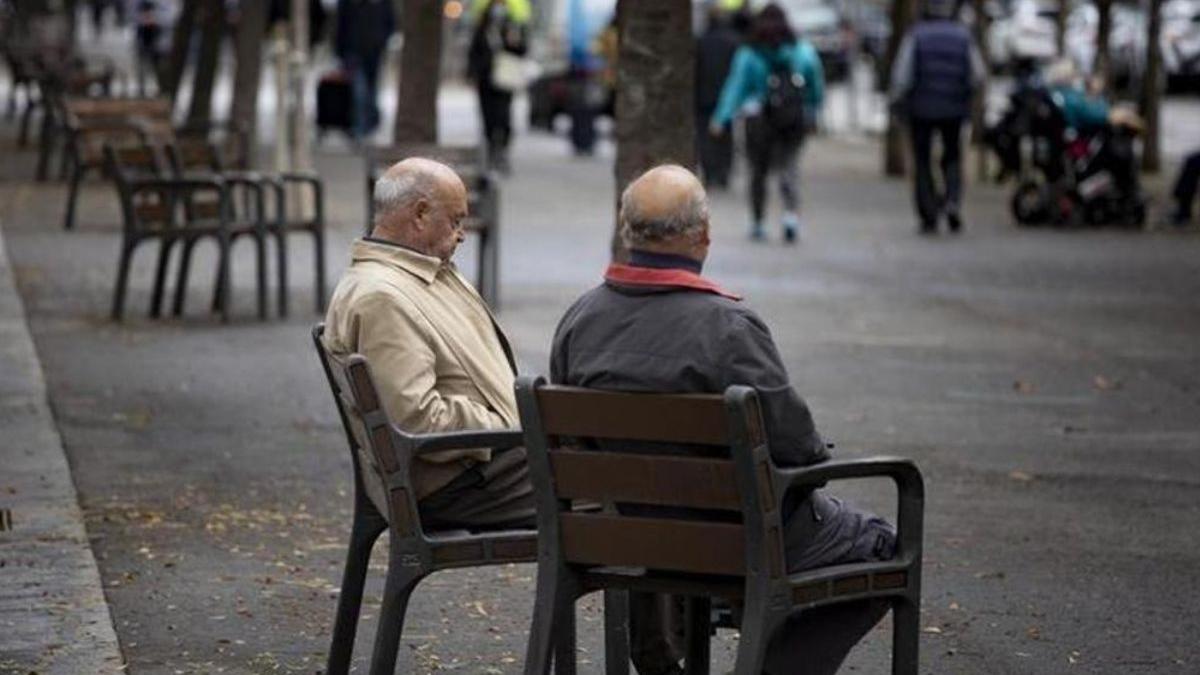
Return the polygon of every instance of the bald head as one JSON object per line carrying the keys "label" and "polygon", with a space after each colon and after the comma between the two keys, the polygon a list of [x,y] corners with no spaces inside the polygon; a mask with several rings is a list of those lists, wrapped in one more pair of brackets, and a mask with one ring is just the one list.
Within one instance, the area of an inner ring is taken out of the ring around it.
{"label": "bald head", "polygon": [[620,219],[623,237],[630,248],[684,253],[679,248],[693,247],[702,240],[705,253],[707,248],[708,206],[705,192],[699,180],[688,169],[675,165],[663,165],[649,170],[631,183],[622,194],[620,209]]}
{"label": "bald head", "polygon": [[427,158],[410,158],[394,164],[376,182],[373,193],[374,212],[373,236],[407,246],[423,253],[448,260],[462,237],[461,222],[466,216],[467,192],[464,184],[455,172],[448,166]]}

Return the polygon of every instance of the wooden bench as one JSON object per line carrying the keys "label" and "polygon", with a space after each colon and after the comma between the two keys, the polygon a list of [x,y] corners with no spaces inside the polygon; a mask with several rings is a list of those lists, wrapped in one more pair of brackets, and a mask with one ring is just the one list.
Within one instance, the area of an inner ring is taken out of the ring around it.
{"label": "wooden bench", "polygon": [[[369,671],[373,675],[393,675],[409,597],[421,580],[439,570],[534,561],[537,557],[538,538],[533,530],[516,530],[475,534],[464,532],[426,532],[420,521],[417,495],[410,476],[410,466],[421,454],[456,449],[487,447],[500,449],[518,446],[523,438],[518,430],[426,434],[407,434],[391,423],[372,378],[367,360],[361,355],[340,356],[329,353],[322,340],[324,325],[318,324],[311,336],[341,419],[352,460],[355,488],[353,522],[326,671],[327,675],[344,675],[349,671],[367,569],[373,544],[385,530],[389,532],[389,552],[385,586]],[[560,675],[573,675],[575,640],[573,616],[566,628],[558,633],[556,671]]]}
{"label": "wooden bench", "polygon": [[[909,460],[892,458],[831,461],[804,468],[781,469],[771,460],[755,390],[735,385],[722,395],[671,395],[622,393],[546,385],[542,378],[519,378],[517,395],[532,478],[538,502],[539,562],[536,601],[524,673],[534,675],[545,672],[555,621],[571,613],[577,598],[591,591],[617,588],[689,596],[688,673],[708,673],[710,598],[722,598],[744,606],[735,674],[759,675],[770,635],[793,611],[873,598],[890,600],[894,615],[892,673],[913,675],[917,672],[924,488],[921,474]],[[898,485],[898,540],[894,559],[882,562],[837,565],[788,574],[784,552],[782,507],[788,489],[812,489],[834,479],[889,477]],[[600,513],[572,513],[561,506],[571,499],[592,500],[611,507]],[[706,446],[712,456],[679,455],[678,445]],[[631,503],[642,507],[636,515],[620,508]]]}
{"label": "wooden bench", "polygon": [[477,289],[484,301],[494,310],[499,308],[499,193],[497,181],[487,168],[483,151],[477,146],[451,146],[431,144],[404,144],[368,148],[365,154],[367,213],[365,230],[369,235],[374,223],[374,185],[379,176],[395,163],[413,157],[424,157],[444,163],[454,169],[467,187],[469,217],[464,224],[465,230],[479,236],[479,248],[477,262]]}

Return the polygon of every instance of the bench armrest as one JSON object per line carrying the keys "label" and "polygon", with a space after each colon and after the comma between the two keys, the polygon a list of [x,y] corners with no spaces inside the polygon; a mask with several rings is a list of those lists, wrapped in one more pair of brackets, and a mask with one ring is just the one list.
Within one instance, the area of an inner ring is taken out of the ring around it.
{"label": "bench armrest", "polygon": [[179,178],[157,178],[133,179],[128,182],[132,192],[152,191],[181,192],[189,193],[209,190],[223,193],[226,189],[226,182],[218,176],[190,176]]}
{"label": "bench armrest", "polygon": [[776,474],[781,484],[777,493],[781,498],[788,488],[815,488],[833,480],[840,480],[871,477],[887,477],[892,479],[897,487],[897,525],[898,533],[897,558],[920,552],[923,531],[924,485],[923,477],[916,465],[910,460],[897,457],[878,456],[858,459],[832,460],[805,467],[776,469]]}
{"label": "bench armrest", "polygon": [[419,455],[450,450],[481,448],[504,449],[520,446],[523,442],[522,432],[518,430],[498,430],[492,431],[482,430],[480,431],[463,431],[412,435],[408,435],[412,442],[412,453],[414,457]]}

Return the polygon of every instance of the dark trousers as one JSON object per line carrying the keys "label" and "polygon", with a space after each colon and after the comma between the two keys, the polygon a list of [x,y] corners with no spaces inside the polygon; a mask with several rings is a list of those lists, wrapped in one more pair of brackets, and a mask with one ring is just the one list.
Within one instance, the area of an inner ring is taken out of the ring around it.
{"label": "dark trousers", "polygon": [[485,81],[478,84],[477,88],[485,137],[487,142],[490,157],[495,158],[502,157],[507,150],[511,138],[512,128],[511,121],[512,93],[492,86],[490,82]]}
{"label": "dark trousers", "polygon": [[[912,118],[910,122],[915,168],[915,200],[917,212],[923,227],[936,227],[939,216],[944,212],[959,213],[962,188],[961,140],[964,121],[958,118],[939,120]],[[940,163],[942,191],[938,190],[933,171],[933,136],[939,136],[942,151]]]}
{"label": "dark trousers", "polygon": [[[887,521],[817,491],[798,506],[785,521],[784,541],[788,573],[837,564],[886,560],[894,556],[895,530]],[[888,611],[887,601],[871,600],[824,607],[794,613],[769,642],[764,668],[767,675],[831,675],[837,672],[849,652]],[[630,593],[631,657],[640,675],[658,675],[669,671],[683,659],[683,623],[682,600],[673,596]]]}
{"label": "dark trousers", "polygon": [[596,116],[596,108],[590,90],[597,85],[591,81],[592,75],[582,70],[574,69],[569,76],[568,95],[568,110],[571,121],[570,138],[574,152],[579,155],[589,155],[593,153],[597,137],[595,126]]}
{"label": "dark trousers", "polygon": [[490,462],[478,464],[466,470],[445,486],[421,500],[418,505],[422,527],[428,531],[463,529],[474,531],[526,528],[536,528],[536,506],[528,472],[524,447],[494,451]]}
{"label": "dark trousers", "polygon": [[799,155],[802,145],[802,137],[780,138],[773,133],[761,116],[753,116],[746,119],[747,159],[750,171],[750,204],[754,225],[761,225],[765,215],[767,191],[767,181],[772,171],[777,174],[784,212],[798,213],[800,205],[799,176]]}
{"label": "dark trousers", "polygon": [[1200,152],[1195,152],[1188,156],[1185,160],[1174,187],[1173,195],[1177,203],[1177,213],[1184,218],[1190,218],[1193,204],[1200,186]]}
{"label": "dark trousers", "polygon": [[728,128],[719,136],[712,136],[706,123],[713,111],[698,111],[696,119],[696,143],[702,178],[706,186],[727,187],[733,159],[733,138]]}
{"label": "dark trousers", "polygon": [[373,133],[380,123],[381,115],[378,103],[378,82],[383,54],[379,52],[356,55],[347,61],[346,67],[351,72],[354,102],[353,107],[353,129],[355,136],[361,138]]}

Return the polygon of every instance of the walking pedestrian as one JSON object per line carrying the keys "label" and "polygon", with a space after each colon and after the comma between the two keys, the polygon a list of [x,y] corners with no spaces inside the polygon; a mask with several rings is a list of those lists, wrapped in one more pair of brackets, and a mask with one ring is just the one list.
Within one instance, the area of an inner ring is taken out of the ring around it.
{"label": "walking pedestrian", "polygon": [[[718,3],[709,8],[707,28],[697,41],[696,50],[695,79],[696,119],[708,120],[715,111],[722,87],[729,73],[733,57],[742,40],[732,23],[733,16]],[[702,178],[707,188],[726,189],[728,185],[733,156],[733,141],[728,129],[723,128],[720,134],[714,135],[708,133],[704,125],[697,125],[697,154],[700,160]]]}
{"label": "walking pedestrian", "polygon": [[494,168],[504,173],[509,171],[508,149],[512,134],[511,108],[514,91],[523,87],[522,58],[527,53],[527,30],[528,12],[520,9],[521,4],[510,0],[491,0],[480,7],[477,17],[477,24],[470,44],[468,58],[468,75],[476,83],[489,159]]}
{"label": "walking pedestrian", "polygon": [[1191,221],[1192,209],[1200,182],[1200,150],[1192,153],[1186,157],[1174,186],[1173,195],[1176,202],[1176,206],[1171,218],[1172,225],[1185,226]]}
{"label": "walking pedestrian", "polygon": [[[915,161],[915,202],[920,223],[919,231],[924,234],[936,233],[940,218],[944,216],[950,232],[959,232],[962,227],[961,203],[962,185],[961,147],[962,129],[970,114],[973,94],[985,75],[982,58],[967,26],[956,19],[957,0],[926,0],[922,18],[910,30],[901,43],[893,66],[890,95],[893,104],[908,120]],[[941,190],[936,186],[933,171],[933,136],[939,137],[941,148]]]}
{"label": "walking pedestrian", "polygon": [[782,226],[784,240],[790,244],[796,240],[800,227],[799,155],[807,132],[815,126],[824,99],[824,75],[817,52],[807,40],[795,36],[782,9],[776,3],[769,3],[755,16],[748,43],[738,49],[709,124],[709,133],[715,137],[723,134],[736,115],[744,116],[747,152],[750,169],[751,238],[762,240],[766,201],[766,181],[772,170],[778,174],[783,206]]}
{"label": "walking pedestrian", "polygon": [[144,97],[148,95],[147,82],[148,77],[157,83],[160,72],[160,63],[169,46],[170,33],[174,20],[174,7],[165,0],[134,0],[132,6],[135,24],[135,72],[139,95]]}
{"label": "walking pedestrian", "polygon": [[353,135],[360,139],[369,136],[378,127],[381,118],[378,102],[378,78],[383,55],[395,25],[391,0],[339,0],[337,7],[337,28],[335,49],[344,69],[351,76],[353,92]]}

